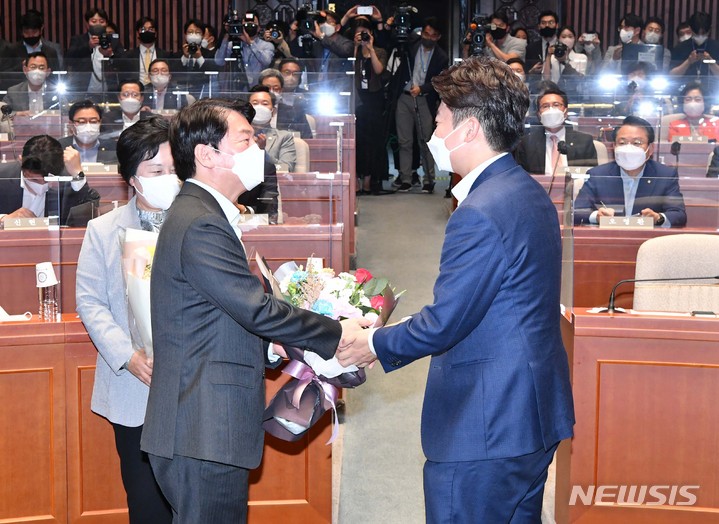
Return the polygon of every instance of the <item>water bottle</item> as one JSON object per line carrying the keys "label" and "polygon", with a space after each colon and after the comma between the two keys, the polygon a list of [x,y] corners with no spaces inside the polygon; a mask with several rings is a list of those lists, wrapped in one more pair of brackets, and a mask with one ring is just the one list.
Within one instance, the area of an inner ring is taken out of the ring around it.
{"label": "water bottle", "polygon": [[56,284],[51,286],[38,288],[39,292],[39,316],[41,321],[48,322],[52,322],[59,321],[60,313],[60,308],[58,302],[58,284]]}

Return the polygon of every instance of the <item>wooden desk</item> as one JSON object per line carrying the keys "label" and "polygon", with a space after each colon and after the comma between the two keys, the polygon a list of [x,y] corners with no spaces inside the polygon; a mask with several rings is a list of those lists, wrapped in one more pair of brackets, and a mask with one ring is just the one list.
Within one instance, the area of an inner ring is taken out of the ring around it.
{"label": "wooden desk", "polygon": [[[719,393],[719,320],[687,317],[592,314],[575,308],[572,323],[562,318],[563,339],[569,356],[576,416],[575,435],[570,444],[564,441],[557,455],[557,478],[556,515],[558,523],[597,523],[672,524],[715,523],[719,521],[719,478],[716,473],[719,454],[716,437],[719,432],[719,414],[714,405]],[[691,506],[649,505],[631,506],[584,504],[569,505],[572,486],[603,486],[698,485],[696,505]]]}
{"label": "wooden desk", "polygon": [[[97,353],[82,325],[73,315],[65,315],[62,323],[35,322],[0,324],[0,394],[3,400],[0,414],[0,523],[32,522],[119,524],[128,521],[112,427],[107,421],[89,410]],[[325,523],[331,521],[331,446],[324,445],[331,433],[329,417],[325,417],[306,438],[294,443],[289,443],[267,436],[262,465],[251,474],[249,522],[257,524],[283,522],[300,524]],[[287,380],[279,371],[268,370],[266,384],[268,401]]]}

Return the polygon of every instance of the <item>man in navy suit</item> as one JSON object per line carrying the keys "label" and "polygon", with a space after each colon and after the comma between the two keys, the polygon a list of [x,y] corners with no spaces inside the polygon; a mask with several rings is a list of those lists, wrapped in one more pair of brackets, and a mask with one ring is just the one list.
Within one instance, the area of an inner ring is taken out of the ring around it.
{"label": "man in navy suit", "polygon": [[[343,365],[355,362],[362,366],[378,359],[385,371],[396,370],[422,357],[431,356],[422,417],[422,442],[425,455],[424,482],[427,522],[482,523],[539,522],[546,473],[559,442],[572,436],[574,418],[568,364],[560,333],[560,305],[561,241],[556,210],[544,190],[515,161],[509,152],[519,142],[529,101],[528,89],[505,63],[477,56],[447,69],[432,81],[442,101],[438,110],[436,130],[428,145],[440,169],[457,173],[463,179],[451,190],[460,204],[448,221],[438,277],[434,290],[434,302],[400,324],[371,331],[349,347],[339,347],[338,358]],[[512,202],[523,202],[519,213]]]}
{"label": "man in navy suit", "polygon": [[639,215],[651,218],[656,226],[665,227],[681,227],[686,225],[687,218],[683,197],[680,191],[677,170],[661,164],[651,159],[654,149],[653,143],[655,138],[654,130],[650,123],[638,117],[628,116],[615,132],[615,161],[592,169],[587,173],[591,176],[583,185],[574,203],[574,224],[598,224],[600,216]]}

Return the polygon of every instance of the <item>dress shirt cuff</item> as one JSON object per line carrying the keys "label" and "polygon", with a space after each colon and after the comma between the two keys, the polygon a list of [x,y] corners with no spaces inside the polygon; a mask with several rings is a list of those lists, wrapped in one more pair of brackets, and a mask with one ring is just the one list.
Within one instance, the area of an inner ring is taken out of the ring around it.
{"label": "dress shirt cuff", "polygon": [[589,223],[592,224],[598,224],[598,211],[596,210],[592,212],[589,217]]}
{"label": "dress shirt cuff", "polygon": [[73,191],[77,192],[81,190],[85,185],[87,181],[86,177],[79,178],[81,179],[71,181],[71,186],[73,190]]}
{"label": "dress shirt cuff", "polygon": [[271,363],[275,363],[279,361],[282,357],[278,355],[274,352],[274,343],[270,342],[268,346],[268,351],[267,355],[268,357],[268,361]]}
{"label": "dress shirt cuff", "polygon": [[377,354],[375,348],[374,349],[373,338],[374,334],[379,328],[372,327],[374,328],[369,328],[368,343],[369,348],[372,353],[376,356]]}
{"label": "dress shirt cuff", "polygon": [[181,58],[181,63],[184,67],[185,66],[188,64],[189,60],[190,59],[183,54]]}
{"label": "dress shirt cuff", "polygon": [[665,228],[669,228],[671,227],[671,223],[665,213],[660,213],[660,215],[664,217],[664,221],[660,227]]}

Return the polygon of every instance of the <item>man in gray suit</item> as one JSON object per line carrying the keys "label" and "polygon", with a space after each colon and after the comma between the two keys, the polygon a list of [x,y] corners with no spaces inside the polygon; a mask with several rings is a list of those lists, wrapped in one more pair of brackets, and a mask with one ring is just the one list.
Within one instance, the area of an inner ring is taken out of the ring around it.
{"label": "man in gray suit", "polygon": [[2,101],[10,106],[17,116],[26,116],[39,113],[44,110],[59,107],[58,100],[54,87],[47,82],[51,71],[46,54],[41,51],[29,54],[23,61],[22,70],[27,80],[9,87]]}
{"label": "man in gray suit", "polygon": [[276,95],[270,91],[268,87],[259,85],[252,88],[249,100],[255,110],[255,115],[252,121],[258,146],[265,151],[273,164],[280,166],[280,170],[291,172],[295,171],[296,157],[296,149],[293,134],[289,131],[275,129],[271,124],[276,114]]}
{"label": "man in gray suit", "polygon": [[141,444],[148,453],[156,478],[173,509],[175,523],[246,522],[249,472],[261,463],[264,436],[261,426],[265,400],[264,367],[277,359],[270,341],[276,341],[316,352],[325,359],[332,358],[342,338],[342,345],[357,337],[359,322],[339,322],[294,307],[265,293],[259,280],[251,273],[237,224],[239,211],[234,204],[240,194],[257,186],[263,179],[265,155],[253,141],[252,106],[224,99],[202,99],[180,110],[170,127],[170,143],[177,174],[185,182],[163,225],[155,253],[151,285],[154,362],[153,374]]}

